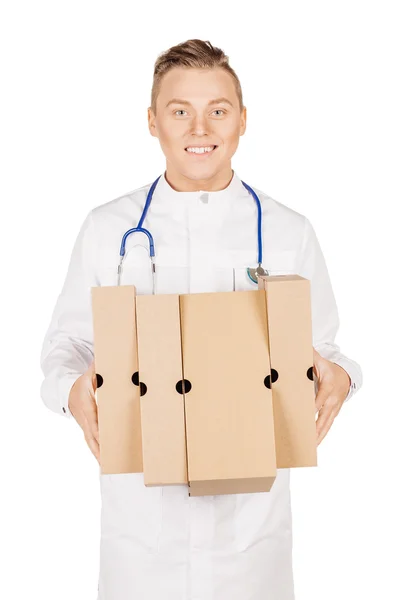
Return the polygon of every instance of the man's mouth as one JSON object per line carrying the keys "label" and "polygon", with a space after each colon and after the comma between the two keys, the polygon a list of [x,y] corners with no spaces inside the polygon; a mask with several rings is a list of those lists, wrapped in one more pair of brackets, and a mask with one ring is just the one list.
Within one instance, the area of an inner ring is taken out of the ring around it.
{"label": "man's mouth", "polygon": [[190,154],[198,156],[201,155],[208,155],[212,154],[214,150],[219,146],[215,145],[211,145],[209,146],[189,146],[185,148],[185,151],[189,153]]}

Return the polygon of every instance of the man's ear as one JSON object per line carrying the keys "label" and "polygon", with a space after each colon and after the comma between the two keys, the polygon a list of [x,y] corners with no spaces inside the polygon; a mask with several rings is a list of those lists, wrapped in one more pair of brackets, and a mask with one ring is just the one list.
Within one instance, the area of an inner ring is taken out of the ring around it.
{"label": "man's ear", "polygon": [[247,110],[244,106],[241,114],[240,127],[240,136],[241,136],[245,133],[246,129],[247,115]]}
{"label": "man's ear", "polygon": [[156,122],[156,118],[153,111],[151,107],[148,107],[148,125],[150,134],[155,137],[158,137],[157,133]]}

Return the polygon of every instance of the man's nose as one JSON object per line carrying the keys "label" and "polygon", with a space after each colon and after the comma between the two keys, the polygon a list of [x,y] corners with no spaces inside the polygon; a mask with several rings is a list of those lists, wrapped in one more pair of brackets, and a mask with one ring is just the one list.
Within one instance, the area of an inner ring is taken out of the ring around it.
{"label": "man's nose", "polygon": [[205,117],[201,115],[200,115],[193,117],[192,126],[192,132],[195,134],[199,135],[203,135],[208,132],[208,125]]}

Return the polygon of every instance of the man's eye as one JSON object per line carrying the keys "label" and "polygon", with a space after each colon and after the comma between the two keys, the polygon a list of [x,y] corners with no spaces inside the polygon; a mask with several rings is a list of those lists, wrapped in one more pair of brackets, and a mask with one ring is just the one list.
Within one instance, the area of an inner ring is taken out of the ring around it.
{"label": "man's eye", "polygon": [[[187,112],[183,109],[179,109],[175,111],[174,114]],[[225,113],[225,111],[221,109],[215,109],[217,110],[213,111],[214,113],[219,112],[223,114]]]}

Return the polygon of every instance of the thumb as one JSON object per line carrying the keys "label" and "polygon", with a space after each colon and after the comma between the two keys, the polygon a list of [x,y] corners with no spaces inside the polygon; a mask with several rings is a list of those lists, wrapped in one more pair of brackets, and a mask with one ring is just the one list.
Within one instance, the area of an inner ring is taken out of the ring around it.
{"label": "thumb", "polygon": [[93,391],[96,391],[97,385],[97,379],[95,367],[95,363],[94,358],[88,369],[87,370],[87,374],[89,377],[91,381],[93,387]]}
{"label": "thumb", "polygon": [[315,399],[315,406],[316,412],[319,412],[329,397],[331,392],[330,387],[326,385],[323,380],[319,380],[319,386],[317,395]]}
{"label": "thumb", "polygon": [[318,376],[319,373],[318,364],[314,359],[313,368],[313,370],[316,375]]}

